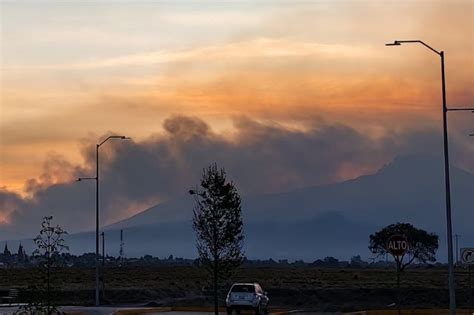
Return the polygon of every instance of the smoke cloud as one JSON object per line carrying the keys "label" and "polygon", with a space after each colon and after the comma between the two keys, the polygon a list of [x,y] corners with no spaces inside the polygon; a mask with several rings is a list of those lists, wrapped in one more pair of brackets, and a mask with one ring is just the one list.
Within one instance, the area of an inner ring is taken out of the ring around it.
{"label": "smoke cloud", "polygon": [[[374,172],[398,155],[411,154],[437,154],[441,147],[441,138],[437,129],[424,128],[420,131],[389,132],[377,137],[363,133],[343,124],[326,122],[319,119],[305,124],[306,128],[294,128],[267,121],[259,121],[243,116],[233,119],[234,130],[228,133],[217,133],[204,121],[196,117],[176,115],[166,119],[163,124],[163,133],[153,135],[142,141],[115,141],[100,148],[100,163],[101,219],[103,224],[111,223],[129,216],[165,200],[185,195],[188,190],[198,184],[203,168],[214,162],[225,168],[230,179],[234,181],[242,195],[248,195],[286,191],[304,187],[338,182]],[[55,154],[46,162],[43,176],[26,182],[28,198],[5,190],[0,190],[0,238],[5,239],[35,236],[41,217],[51,215],[68,231],[73,232],[91,229],[94,223],[95,207],[95,181],[74,182],[78,176],[95,176],[95,147],[86,146],[82,149],[85,165],[73,165]],[[454,151],[462,152],[466,146],[456,140],[451,142]],[[90,139],[89,143],[94,143],[97,139]]]}

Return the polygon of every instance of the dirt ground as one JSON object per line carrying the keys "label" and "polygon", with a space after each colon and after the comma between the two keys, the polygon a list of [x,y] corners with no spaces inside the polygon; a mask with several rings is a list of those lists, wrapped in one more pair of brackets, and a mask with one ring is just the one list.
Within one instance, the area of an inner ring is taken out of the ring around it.
{"label": "dirt ground", "polygon": [[[438,307],[442,308],[448,306],[447,271],[442,269],[418,269],[406,270],[401,276],[400,291],[396,286],[394,270],[356,269],[326,269],[307,267],[247,267],[241,269],[228,281],[222,285],[221,298],[223,300],[232,282],[259,282],[268,293],[273,307],[325,311],[350,311],[366,309],[384,308],[398,301],[403,308],[421,307],[425,308]],[[206,273],[197,267],[185,266],[157,266],[155,267],[116,267],[106,268],[104,275],[105,285],[104,301],[111,304],[141,303],[153,306],[203,306],[211,304],[209,279]],[[94,293],[94,269],[64,268],[54,271],[52,284],[56,303],[71,305],[87,305],[93,303]],[[8,288],[20,288],[21,297],[25,302],[37,293],[30,288],[35,285],[40,286],[43,282],[41,275],[34,269],[0,269],[0,296],[7,295]],[[461,269],[456,271],[457,297],[457,305],[467,307],[470,299],[467,271]]]}

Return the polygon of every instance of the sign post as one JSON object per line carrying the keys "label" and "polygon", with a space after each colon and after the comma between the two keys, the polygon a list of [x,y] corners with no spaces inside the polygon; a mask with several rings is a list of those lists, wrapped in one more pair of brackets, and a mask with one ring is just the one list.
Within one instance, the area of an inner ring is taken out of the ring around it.
{"label": "sign post", "polygon": [[400,299],[400,278],[401,266],[404,256],[409,248],[409,244],[407,238],[403,235],[392,235],[389,239],[386,245],[386,250],[393,256],[396,263],[397,279],[397,299],[398,313],[401,314]]}
{"label": "sign post", "polygon": [[474,248],[461,248],[460,253],[461,258],[461,262],[468,265],[468,274],[469,294],[469,314],[472,314],[472,309],[471,311],[472,303],[472,292],[471,271],[471,267],[474,263]]}

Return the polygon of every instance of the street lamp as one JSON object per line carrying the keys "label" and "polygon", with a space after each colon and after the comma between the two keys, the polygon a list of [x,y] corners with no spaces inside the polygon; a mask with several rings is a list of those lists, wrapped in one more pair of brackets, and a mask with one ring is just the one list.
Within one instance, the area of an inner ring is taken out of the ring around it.
{"label": "street lamp", "polygon": [[95,230],[96,238],[96,246],[95,265],[96,273],[95,282],[95,302],[96,306],[100,306],[99,285],[100,280],[99,275],[99,215],[99,148],[110,139],[115,139],[126,140],[130,139],[129,137],[112,135],[108,137],[104,140],[98,144],[96,144],[96,177],[80,177],[75,181],[90,180],[96,180],[96,232]]}
{"label": "street lamp", "polygon": [[473,108],[454,108],[448,109],[446,103],[445,73],[444,56],[444,51],[438,51],[427,44],[420,40],[396,40],[392,43],[389,43],[385,46],[399,46],[403,43],[416,43],[421,44],[435,53],[441,58],[442,97],[443,128],[444,150],[444,159],[445,179],[446,213],[448,256],[449,293],[450,313],[452,315],[456,314],[455,290],[454,283],[453,251],[452,223],[451,208],[450,174],[449,163],[448,137],[447,126],[447,111],[473,111]]}
{"label": "street lamp", "polygon": [[102,239],[102,297],[104,301],[105,299],[105,265],[106,261],[105,246],[105,232],[103,232],[101,233]]}

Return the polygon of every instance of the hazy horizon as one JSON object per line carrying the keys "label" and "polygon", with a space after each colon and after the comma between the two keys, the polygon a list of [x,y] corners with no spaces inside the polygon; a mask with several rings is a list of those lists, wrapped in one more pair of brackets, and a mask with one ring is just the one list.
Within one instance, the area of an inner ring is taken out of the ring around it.
{"label": "hazy horizon", "polygon": [[[1,2],[2,52],[0,151],[0,228],[27,233],[43,215],[54,214],[60,224],[72,232],[93,228],[94,186],[92,182],[74,183],[76,177],[95,175],[95,144],[110,134],[123,134],[133,139],[107,143],[101,150],[101,226],[129,217],[160,202],[173,199],[197,185],[202,169],[214,161],[226,170],[243,195],[272,193],[340,182],[373,173],[398,156],[423,154],[437,155],[442,153],[439,59],[429,51],[419,46],[385,47],[385,43],[398,39],[422,39],[438,49],[446,52],[448,106],[474,106],[474,31],[473,2],[468,0],[399,2],[357,1],[301,1],[187,2],[175,1],[122,3],[106,1],[5,1]],[[474,173],[472,115],[450,113],[449,124],[452,164]]]}

